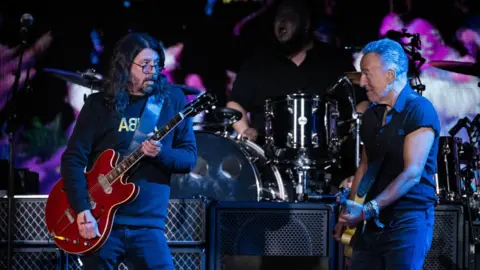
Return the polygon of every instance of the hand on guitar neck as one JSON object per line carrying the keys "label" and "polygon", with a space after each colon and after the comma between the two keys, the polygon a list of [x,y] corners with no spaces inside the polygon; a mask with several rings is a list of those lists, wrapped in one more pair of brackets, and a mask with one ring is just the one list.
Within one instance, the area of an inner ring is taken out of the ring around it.
{"label": "hand on guitar neck", "polygon": [[77,215],[77,223],[79,232],[82,237],[86,239],[92,239],[96,237],[100,237],[101,235],[99,231],[97,222],[91,213],[90,210],[85,210],[83,211]]}
{"label": "hand on guitar neck", "polygon": [[346,200],[344,204],[344,208],[341,210],[338,221],[333,231],[333,236],[337,241],[341,241],[343,235],[347,227],[355,227],[359,223],[365,220],[365,217],[363,211],[363,205],[355,201],[350,200]]}

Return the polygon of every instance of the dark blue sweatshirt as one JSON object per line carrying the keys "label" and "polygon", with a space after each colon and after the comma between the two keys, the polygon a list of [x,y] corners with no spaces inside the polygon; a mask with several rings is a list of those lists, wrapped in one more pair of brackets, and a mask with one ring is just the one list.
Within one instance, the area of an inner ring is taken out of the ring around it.
{"label": "dark blue sweatshirt", "polygon": [[[94,164],[98,156],[106,149],[113,149],[121,153],[121,159],[125,156],[145,104],[148,98],[146,97],[131,96],[129,105],[122,115],[106,107],[104,99],[104,94],[100,92],[89,96],[81,110],[66,149],[62,157],[61,171],[70,205],[77,214],[90,208],[87,198],[86,180],[84,170],[89,171]],[[182,122],[162,140],[162,149],[157,158],[143,157],[138,166],[131,170],[129,181],[135,183],[140,189],[138,196],[132,203],[121,205],[115,216],[114,224],[164,228],[170,192],[170,180],[172,173],[189,173],[195,165],[197,156],[196,143],[191,119],[187,118]],[[168,98],[163,107],[157,125],[158,130],[162,127],[186,106],[186,99],[181,90],[173,87],[167,87]]]}

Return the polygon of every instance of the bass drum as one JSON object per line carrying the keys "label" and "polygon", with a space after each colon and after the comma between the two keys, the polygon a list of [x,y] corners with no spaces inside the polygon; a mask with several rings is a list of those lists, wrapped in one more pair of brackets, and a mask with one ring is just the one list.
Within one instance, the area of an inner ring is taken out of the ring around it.
{"label": "bass drum", "polygon": [[171,199],[177,199],[190,198],[201,195],[210,199],[225,201],[259,201],[263,200],[278,201],[287,201],[288,197],[279,171],[276,166],[267,162],[263,149],[256,144],[250,141],[221,136],[207,131],[195,131],[198,154],[196,166],[190,174],[173,174],[171,185]]}

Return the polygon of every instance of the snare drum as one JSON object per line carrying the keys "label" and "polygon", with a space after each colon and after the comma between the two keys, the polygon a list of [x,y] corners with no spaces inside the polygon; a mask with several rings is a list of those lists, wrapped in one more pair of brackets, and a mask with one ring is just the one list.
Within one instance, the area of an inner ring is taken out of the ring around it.
{"label": "snare drum", "polygon": [[267,163],[263,149],[251,141],[232,138],[205,131],[195,131],[198,154],[196,166],[190,174],[177,174],[172,177],[171,188],[171,198],[190,198],[199,195],[218,200],[229,201],[253,201],[270,200],[287,201],[288,199],[280,172],[275,165]]}
{"label": "snare drum", "polygon": [[275,98],[268,98],[265,103],[265,113],[266,125],[265,129],[266,137],[266,144],[278,149],[306,149],[317,148],[326,149],[331,138],[335,133],[336,125],[333,121],[338,115],[338,110],[337,103],[333,101],[322,102],[318,95],[310,95],[303,93],[296,93]]}

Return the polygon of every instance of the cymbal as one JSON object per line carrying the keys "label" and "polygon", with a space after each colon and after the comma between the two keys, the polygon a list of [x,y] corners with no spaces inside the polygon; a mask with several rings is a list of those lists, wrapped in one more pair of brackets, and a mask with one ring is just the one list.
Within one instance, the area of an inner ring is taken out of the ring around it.
{"label": "cymbal", "polygon": [[242,114],[240,111],[233,109],[225,107],[220,107],[218,108],[217,108],[212,111],[212,115],[214,116],[215,120],[214,122],[206,122],[208,121],[201,122],[197,122],[193,123],[193,126],[198,126],[214,128],[223,128],[231,126],[233,124],[242,118]]}
{"label": "cymbal", "polygon": [[[90,70],[86,72],[73,72],[50,68],[46,68],[42,71],[53,74],[56,77],[69,82],[89,88],[94,90],[101,91],[103,87],[103,76]],[[170,84],[173,86],[182,89],[185,95],[199,95],[202,91],[192,87],[184,85],[178,84]]]}
{"label": "cymbal", "polygon": [[345,74],[352,83],[355,84],[359,85],[360,83],[361,72],[352,71],[350,72],[345,72]]}
{"label": "cymbal", "polygon": [[231,108],[223,107],[219,107],[221,108],[216,108],[213,112],[215,118],[219,121],[234,123],[241,119],[243,114],[239,111]]}
{"label": "cymbal", "polygon": [[49,73],[58,78],[69,82],[89,88],[94,90],[101,91],[103,87],[103,77],[99,74],[92,71],[82,72],[73,72],[50,68],[46,68],[42,71]]}
{"label": "cymbal", "polygon": [[480,77],[480,64],[476,63],[468,62],[446,61],[430,61],[429,64],[430,66],[444,70],[458,73],[468,75]]}

